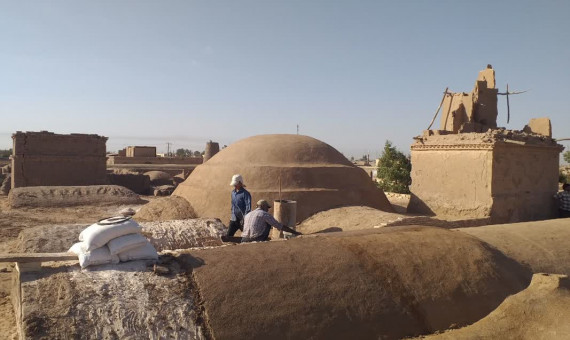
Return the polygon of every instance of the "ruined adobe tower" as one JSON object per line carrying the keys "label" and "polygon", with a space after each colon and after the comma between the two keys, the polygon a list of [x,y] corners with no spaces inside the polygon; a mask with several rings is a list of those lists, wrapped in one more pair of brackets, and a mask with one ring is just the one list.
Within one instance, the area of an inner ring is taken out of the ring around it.
{"label": "ruined adobe tower", "polygon": [[558,190],[559,153],[564,149],[551,136],[550,120],[546,119],[534,120],[522,131],[497,129],[497,99],[498,91],[495,87],[495,72],[490,66],[485,70],[480,72],[473,91],[469,93],[456,93],[446,92],[442,101],[442,113],[440,130],[425,130],[422,136],[416,137],[411,149],[412,175],[411,198],[408,208],[409,212],[454,216],[465,218],[485,218],[494,223],[516,222],[551,218],[555,216],[555,203],[551,196]]}

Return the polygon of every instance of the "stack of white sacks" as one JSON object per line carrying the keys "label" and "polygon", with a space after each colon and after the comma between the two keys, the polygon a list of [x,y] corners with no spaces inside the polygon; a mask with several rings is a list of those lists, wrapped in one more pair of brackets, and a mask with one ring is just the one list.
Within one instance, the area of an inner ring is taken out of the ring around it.
{"label": "stack of white sacks", "polygon": [[68,251],[78,255],[81,268],[84,268],[88,266],[123,262],[135,260],[158,260],[158,255],[156,250],[141,233],[142,229],[140,225],[129,217],[114,217],[102,220],[90,226],[81,232],[79,236],[79,242],[74,244]]}

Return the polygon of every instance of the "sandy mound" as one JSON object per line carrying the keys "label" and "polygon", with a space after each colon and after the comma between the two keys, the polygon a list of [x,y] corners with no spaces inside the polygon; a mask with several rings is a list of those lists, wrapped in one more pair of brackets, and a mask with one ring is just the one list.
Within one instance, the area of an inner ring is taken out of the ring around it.
{"label": "sandy mound", "polygon": [[297,226],[297,230],[305,234],[340,231],[345,231],[369,229],[384,227],[411,225],[434,226],[448,229],[486,224],[489,220],[483,219],[448,221],[426,216],[413,216],[391,213],[368,207],[362,206],[345,207],[332,209],[320,212],[310,217]]}
{"label": "sandy mound", "polygon": [[[226,227],[217,219],[189,219],[158,222],[140,222],[143,233],[158,251],[213,246],[217,246],[222,244],[220,237],[226,232]],[[17,248],[19,252],[32,253],[66,252],[78,239],[80,232],[91,224],[68,224],[66,225],[44,225],[25,229],[20,232]]]}
{"label": "sandy mound", "polygon": [[463,228],[459,230],[479,238],[520,263],[527,265],[536,273],[543,272],[570,275],[570,253],[568,245],[570,238],[570,219],[556,219],[543,221],[498,225],[494,225],[472,228]]}
{"label": "sandy mound", "polygon": [[297,230],[305,234],[319,232],[344,231],[367,229],[386,226],[389,223],[406,217],[400,214],[387,212],[369,207],[361,206],[351,206],[332,209],[320,212],[310,217],[297,226]]}
{"label": "sandy mound", "polygon": [[45,268],[41,273],[24,273],[21,280],[22,302],[21,316],[17,313],[23,333],[23,338],[32,339],[203,339],[204,335],[200,327],[197,327],[195,320],[199,318],[195,311],[197,306],[193,303],[194,286],[192,282],[190,266],[181,260],[174,260],[167,265],[171,273],[164,276],[158,275],[143,261],[128,262],[117,265],[100,266],[93,270],[80,270],[79,265]]}
{"label": "sandy mound", "polygon": [[189,202],[184,198],[177,196],[168,197],[157,199],[143,206],[137,213],[135,218],[140,221],[155,221],[178,220],[195,218],[196,215]]}
{"label": "sandy mound", "polygon": [[551,339],[570,339],[570,333],[570,279],[566,276],[542,274],[535,274],[529,287],[516,295],[508,297],[499,307],[488,316],[472,325],[458,330],[450,331],[442,334],[426,337],[430,339],[516,339],[520,340]]}
{"label": "sandy mound", "polygon": [[27,187],[15,188],[10,191],[9,198],[9,203],[12,208],[25,207],[58,207],[82,205],[101,204],[115,205],[120,204],[136,204],[141,202],[139,196],[130,190],[121,186],[111,185],[96,185],[92,186],[55,186]]}
{"label": "sandy mound", "polygon": [[194,273],[214,337],[222,339],[233,338],[253,339],[358,338],[374,339],[383,338],[399,338],[448,329],[452,324],[465,325],[479,320],[496,308],[507,296],[520,291],[528,285],[531,275],[529,271],[479,240],[459,232],[427,227],[411,228],[398,227],[351,232],[320,234],[302,237],[288,241],[250,244],[194,251],[189,252],[204,263],[194,269]]}

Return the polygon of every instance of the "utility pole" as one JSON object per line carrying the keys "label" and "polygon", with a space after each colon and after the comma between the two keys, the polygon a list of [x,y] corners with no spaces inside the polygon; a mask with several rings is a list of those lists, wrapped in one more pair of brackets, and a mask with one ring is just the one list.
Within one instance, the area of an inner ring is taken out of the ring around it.
{"label": "utility pole", "polygon": [[167,157],[168,157],[172,156],[170,154],[170,146],[173,144],[170,142],[166,142],[167,146]]}
{"label": "utility pole", "polygon": [[296,125],[297,131],[297,135],[299,135],[299,124]]}

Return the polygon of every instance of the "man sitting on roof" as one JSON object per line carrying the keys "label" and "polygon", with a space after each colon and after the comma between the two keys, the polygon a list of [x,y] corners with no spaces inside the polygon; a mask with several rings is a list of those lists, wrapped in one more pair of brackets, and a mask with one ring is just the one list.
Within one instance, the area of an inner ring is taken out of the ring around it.
{"label": "man sitting on roof", "polygon": [[261,241],[267,241],[272,226],[282,231],[289,232],[295,235],[301,235],[301,233],[279,223],[268,211],[271,207],[266,200],[259,200],[257,203],[257,208],[245,216],[244,227],[241,243]]}

